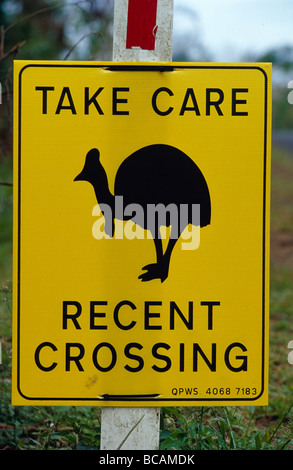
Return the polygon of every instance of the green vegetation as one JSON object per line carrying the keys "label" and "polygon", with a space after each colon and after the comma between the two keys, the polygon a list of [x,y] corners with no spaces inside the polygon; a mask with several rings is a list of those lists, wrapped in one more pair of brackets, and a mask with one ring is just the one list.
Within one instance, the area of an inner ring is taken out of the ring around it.
{"label": "green vegetation", "polygon": [[293,106],[288,106],[288,95],[292,89],[291,85],[288,89],[289,82],[291,82],[293,77],[293,49],[292,45],[287,45],[271,49],[261,56],[255,59],[260,62],[268,62],[273,64],[273,76],[274,82],[272,102],[273,102],[272,126],[274,130],[292,129],[293,117]]}
{"label": "green vegetation", "polygon": [[[270,398],[268,407],[207,407],[161,408],[161,449],[222,450],[242,449],[253,450],[274,450],[293,449],[293,366],[288,363],[288,342],[293,339],[293,250],[293,222],[292,199],[293,157],[287,153],[274,148],[272,161],[271,274],[270,341]],[[77,449],[84,450],[98,449],[100,438],[100,409],[95,407],[13,407],[10,403],[11,377],[11,277],[12,188],[8,186],[0,186],[0,247],[0,325],[3,363],[0,367],[0,449],[63,450]],[[12,169],[10,159],[4,159],[0,164],[1,180],[12,182]]]}

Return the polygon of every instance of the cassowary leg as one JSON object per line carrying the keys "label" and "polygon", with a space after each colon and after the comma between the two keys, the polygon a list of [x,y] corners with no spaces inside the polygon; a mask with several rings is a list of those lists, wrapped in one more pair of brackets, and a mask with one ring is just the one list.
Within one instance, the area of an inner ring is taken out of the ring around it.
{"label": "cassowary leg", "polygon": [[168,277],[170,261],[171,255],[174,247],[178,239],[176,238],[170,238],[168,244],[167,248],[164,255],[163,256],[163,267],[162,276],[161,278],[162,282]]}
{"label": "cassowary leg", "polygon": [[157,263],[145,265],[142,269],[148,271],[145,273],[140,275],[139,277],[142,281],[146,281],[159,278],[163,283],[168,276],[170,260],[172,252],[178,238],[172,238],[172,229],[171,232],[170,237],[167,248],[164,254],[163,253],[162,243],[161,238],[154,238],[154,241],[156,249],[157,259]]}
{"label": "cassowary leg", "polygon": [[142,269],[147,271],[139,276],[139,278],[143,281],[148,281],[154,279],[162,279],[163,265],[164,261],[163,252],[162,241],[160,237],[155,238],[154,236],[154,241],[156,252],[157,261],[158,262],[149,264],[143,267]]}

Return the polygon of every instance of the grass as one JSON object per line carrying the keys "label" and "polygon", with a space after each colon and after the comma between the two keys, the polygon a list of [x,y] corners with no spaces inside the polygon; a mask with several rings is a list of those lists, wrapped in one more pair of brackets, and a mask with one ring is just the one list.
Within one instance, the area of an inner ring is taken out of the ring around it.
{"label": "grass", "polygon": [[[274,148],[272,168],[271,267],[270,362],[270,401],[268,407],[196,407],[176,408],[166,407],[161,409],[160,449],[201,450],[278,450],[293,449],[293,413],[292,409],[293,375],[293,366],[288,363],[288,342],[293,339],[293,213],[292,204],[293,156]],[[14,407],[10,405],[11,361],[10,355],[11,343],[11,247],[12,225],[12,187],[0,185],[0,323],[3,363],[0,367],[0,449],[48,450],[99,449],[100,435],[100,409],[93,407]],[[9,159],[0,162],[0,181],[12,181],[12,165]]]}

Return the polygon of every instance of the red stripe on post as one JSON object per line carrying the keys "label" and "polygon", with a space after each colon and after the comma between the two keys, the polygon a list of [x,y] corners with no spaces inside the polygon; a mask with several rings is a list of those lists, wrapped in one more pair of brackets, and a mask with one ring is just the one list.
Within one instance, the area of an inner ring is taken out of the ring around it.
{"label": "red stripe on post", "polygon": [[129,0],[128,13],[127,35],[126,44],[126,48],[129,49],[132,47],[139,47],[146,50],[155,50],[155,37],[157,29],[156,25],[157,7],[157,0]]}

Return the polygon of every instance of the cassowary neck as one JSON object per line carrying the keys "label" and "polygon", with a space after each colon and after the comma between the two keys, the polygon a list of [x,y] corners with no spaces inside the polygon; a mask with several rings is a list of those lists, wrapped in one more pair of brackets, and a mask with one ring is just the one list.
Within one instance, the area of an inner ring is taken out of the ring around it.
{"label": "cassowary neck", "polygon": [[115,203],[115,199],[113,195],[110,193],[109,189],[104,191],[102,193],[100,189],[98,190],[97,191],[95,187],[94,188],[97,200],[99,204],[106,204],[108,205],[114,210]]}
{"label": "cassowary neck", "polygon": [[108,181],[107,176],[104,169],[102,168],[100,169],[102,170],[99,175],[92,183],[98,203],[101,204],[105,204],[109,205],[113,210],[114,208],[115,202],[115,198],[111,193],[109,189]]}

